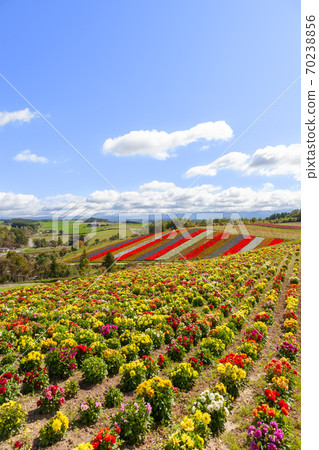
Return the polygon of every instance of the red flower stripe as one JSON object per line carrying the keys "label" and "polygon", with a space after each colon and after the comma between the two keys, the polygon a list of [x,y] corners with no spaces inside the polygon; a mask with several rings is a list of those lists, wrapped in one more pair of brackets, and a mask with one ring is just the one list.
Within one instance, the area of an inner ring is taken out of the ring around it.
{"label": "red flower stripe", "polygon": [[222,254],[227,255],[234,254],[236,253],[247,245],[251,240],[255,238],[255,236],[246,236],[239,242],[224,253]]}
{"label": "red flower stripe", "polygon": [[[175,248],[187,241],[189,240],[189,236],[185,237],[180,240],[161,250],[157,252],[145,259],[146,260],[154,260],[165,254]],[[196,236],[204,231],[206,231],[202,229],[200,229],[188,234],[192,237],[190,238],[196,237]]]}
{"label": "red flower stripe", "polygon": [[209,240],[207,242],[196,248],[179,259],[190,259],[195,257],[199,254],[201,253],[208,248],[212,246],[219,241],[222,237],[224,234],[224,237],[229,236],[229,233],[221,233]]}
{"label": "red flower stripe", "polygon": [[268,245],[269,246],[275,245],[283,242],[284,240],[285,239],[276,238],[272,240]]}
{"label": "red flower stripe", "polygon": [[162,240],[166,239],[168,236],[173,234],[174,235],[178,233],[175,231],[174,231],[166,234],[159,238],[155,239],[144,245],[140,247],[125,254],[118,258],[114,258],[117,260],[123,260],[127,258],[152,246]]}
{"label": "red flower stripe", "polygon": [[[126,242],[115,247],[109,250],[108,249],[90,257],[89,256],[90,261],[100,258],[105,255],[109,252],[113,253],[114,252],[131,244],[132,244],[131,240],[130,242]],[[152,236],[152,234],[148,234],[150,235],[143,236],[135,240],[134,243],[136,243],[142,240]]]}

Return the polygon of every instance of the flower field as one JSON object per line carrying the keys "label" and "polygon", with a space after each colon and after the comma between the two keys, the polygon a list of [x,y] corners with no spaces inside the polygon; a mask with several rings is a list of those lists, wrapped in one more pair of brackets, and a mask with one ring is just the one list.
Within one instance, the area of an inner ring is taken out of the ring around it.
{"label": "flower field", "polygon": [[[163,261],[181,259],[208,259],[223,255],[227,255],[261,248],[278,244],[284,242],[284,239],[276,238],[272,239],[246,235],[241,234],[237,235],[225,232],[217,233],[205,228],[196,228],[192,229],[182,229],[162,234],[160,233],[134,238],[119,242],[88,254],[90,261],[101,262],[103,258],[108,252],[112,253],[116,261]],[[72,261],[78,261],[80,257],[76,257]]]}
{"label": "flower field", "polygon": [[[127,241],[129,258],[144,251],[148,258],[160,259],[166,254],[178,261],[171,265],[145,266],[94,277],[37,285],[0,292],[0,447],[5,449],[18,448],[28,449],[52,446],[56,449],[123,449],[135,447],[141,449],[273,449],[298,448],[298,401],[300,356],[300,335],[299,244],[288,243],[280,245],[270,242],[253,252],[244,252],[245,247],[252,249],[255,238],[251,236],[243,242],[244,237],[227,235],[226,244],[220,245],[222,239],[217,232],[201,243],[202,229],[193,229],[189,241],[196,240],[190,247],[182,232],[174,232],[173,238],[161,237],[153,254],[148,254],[158,236],[149,236]],[[115,244],[114,250],[123,258],[125,246]],[[187,260],[179,261],[178,246]],[[193,262],[202,253],[208,258]],[[220,257],[210,257],[212,251],[219,253]],[[263,243],[258,239],[255,249]]]}

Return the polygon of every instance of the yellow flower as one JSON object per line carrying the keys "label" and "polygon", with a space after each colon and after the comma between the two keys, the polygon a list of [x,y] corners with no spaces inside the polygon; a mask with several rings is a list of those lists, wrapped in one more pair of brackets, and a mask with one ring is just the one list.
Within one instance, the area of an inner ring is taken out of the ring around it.
{"label": "yellow flower", "polygon": [[194,429],[194,423],[192,419],[186,416],[181,423],[181,427],[186,431],[193,431]]}
{"label": "yellow flower", "polygon": [[54,432],[56,432],[60,431],[62,426],[62,422],[58,419],[57,418],[55,419],[54,420],[52,424],[52,428]]}
{"label": "yellow flower", "polygon": [[207,425],[211,422],[211,419],[209,414],[208,413],[204,413],[202,417],[203,422]]}

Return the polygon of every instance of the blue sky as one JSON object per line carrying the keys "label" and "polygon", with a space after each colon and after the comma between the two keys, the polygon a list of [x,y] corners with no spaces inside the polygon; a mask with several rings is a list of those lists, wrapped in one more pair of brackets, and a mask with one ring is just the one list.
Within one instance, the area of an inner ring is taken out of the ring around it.
{"label": "blue sky", "polygon": [[1,74],[13,85],[109,180],[110,185],[100,176],[0,77],[0,217],[46,214],[72,201],[88,205],[106,213],[116,210],[191,210],[195,207],[200,210],[234,211],[292,209],[300,205],[299,157],[300,149],[300,81],[295,84],[211,169],[209,167],[240,135],[300,74],[300,1],[201,1],[179,0],[172,1],[128,0],[87,2],[0,0]]}

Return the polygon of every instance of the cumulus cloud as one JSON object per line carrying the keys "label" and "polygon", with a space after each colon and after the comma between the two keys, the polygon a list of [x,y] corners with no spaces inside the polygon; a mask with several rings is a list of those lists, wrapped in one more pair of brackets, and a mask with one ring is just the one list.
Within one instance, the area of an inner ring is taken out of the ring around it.
{"label": "cumulus cloud", "polygon": [[241,165],[245,163],[249,157],[248,155],[240,152],[231,152],[223,156],[218,159],[211,164],[204,165],[200,166],[195,166],[191,168],[186,172],[185,177],[192,177],[198,175],[215,176],[218,169],[238,169]]}
{"label": "cumulus cloud", "polygon": [[103,154],[112,153],[118,156],[123,156],[140,155],[152,157],[160,160],[164,160],[171,156],[177,147],[189,145],[200,140],[210,141],[215,140],[227,140],[231,138],[233,133],[229,125],[223,121],[218,121],[214,122],[209,122],[201,123],[187,130],[179,131],[168,133],[164,131],[148,130],[133,131],[117,138],[109,138],[104,142],[103,149]]}
{"label": "cumulus cloud", "polygon": [[18,194],[7,192],[0,192],[0,214],[7,217],[11,216],[24,215],[31,215],[34,213],[38,213],[41,208],[41,203],[37,197],[33,195],[23,194]]}
{"label": "cumulus cloud", "polygon": [[16,161],[23,161],[37,163],[48,163],[49,160],[45,157],[36,155],[37,154],[32,154],[30,150],[27,149],[15,155],[13,159]]}
{"label": "cumulus cloud", "polygon": [[0,217],[25,217],[58,216],[69,217],[75,210],[77,216],[88,217],[105,215],[124,214],[207,212],[228,212],[285,210],[296,209],[300,207],[300,192],[286,189],[277,189],[270,183],[265,183],[260,189],[254,189],[250,187],[231,187],[224,190],[217,186],[206,184],[189,188],[183,188],[167,182],[154,181],[141,186],[138,190],[119,193],[113,190],[94,191],[86,197],[82,197],[68,194],[40,199],[32,195],[5,193],[0,193]]}
{"label": "cumulus cloud", "polygon": [[298,180],[300,180],[300,167],[301,161],[300,157],[301,153],[301,144],[293,144],[289,146],[282,145],[274,146],[268,146],[262,149],[258,149],[252,156],[248,164],[244,169],[249,174],[255,174],[267,176],[282,175],[293,175]]}
{"label": "cumulus cloud", "polygon": [[164,191],[175,187],[175,184],[171,182],[162,182],[155,180],[154,181],[141,185],[140,188],[141,190],[152,191]]}
{"label": "cumulus cloud", "polygon": [[0,126],[3,126],[11,122],[28,122],[36,116],[36,113],[31,112],[28,108],[23,109],[25,110],[21,110],[12,112],[8,112],[4,111],[5,112],[0,112]]}
{"label": "cumulus cloud", "polygon": [[268,146],[262,149],[258,149],[251,156],[245,153],[237,152],[233,152],[226,155],[217,160],[213,163],[201,166],[195,166],[189,169],[185,174],[186,177],[193,177],[198,175],[215,176],[220,169],[232,169],[248,175],[272,176],[279,175],[292,175],[295,179],[300,180],[300,164],[301,144],[293,144],[289,146],[282,145],[274,146]]}

